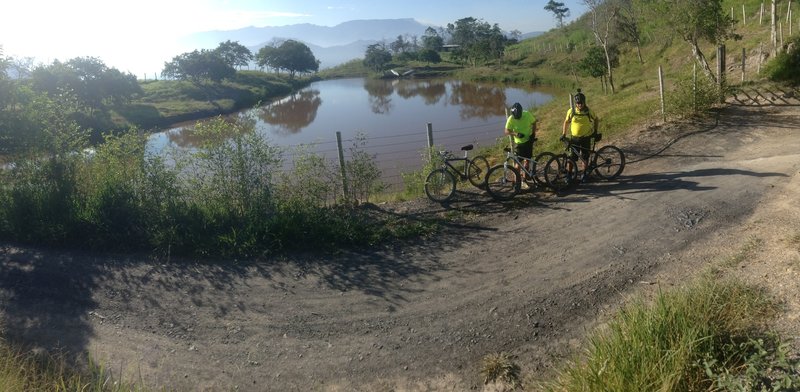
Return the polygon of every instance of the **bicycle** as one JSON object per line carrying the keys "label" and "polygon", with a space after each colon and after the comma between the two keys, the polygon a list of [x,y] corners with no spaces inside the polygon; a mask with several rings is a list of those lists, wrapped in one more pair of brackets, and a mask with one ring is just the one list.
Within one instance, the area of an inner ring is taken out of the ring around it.
{"label": "bicycle", "polygon": [[[475,147],[471,144],[461,147],[464,152],[464,157],[454,157],[452,153],[446,150],[438,151],[438,155],[442,162],[440,167],[431,171],[425,180],[424,189],[427,196],[433,201],[441,203],[447,202],[454,196],[456,187],[456,177],[461,181],[468,180],[474,186],[482,189],[485,185],[485,176],[489,167],[488,161],[483,155],[470,159],[467,153]],[[453,162],[459,162],[464,161],[463,168],[453,166]]]}
{"label": "bicycle", "polygon": [[[501,201],[506,201],[511,199],[521,192],[523,183],[521,174],[524,172],[525,176],[524,182],[528,185],[529,189],[535,189],[543,185],[547,185],[543,170],[545,162],[555,157],[555,154],[548,152],[542,152],[532,159],[528,159],[517,156],[512,147],[507,147],[503,150],[508,154],[503,163],[496,165],[489,169],[486,178],[486,188],[488,193],[495,199]],[[528,161],[527,165],[522,162],[524,160]],[[533,138],[534,142],[538,139]]]}
{"label": "bicycle", "polygon": [[[549,186],[558,191],[565,189],[579,181],[583,182],[592,174],[609,181],[617,178],[625,168],[625,156],[621,149],[612,145],[606,145],[595,151],[596,143],[602,139],[602,133],[596,133],[592,136],[588,159],[584,159],[581,153],[581,147],[574,143],[569,139],[561,140],[565,145],[565,152],[549,159],[544,168],[544,177]],[[585,168],[579,173],[577,162],[570,156],[578,156]]]}

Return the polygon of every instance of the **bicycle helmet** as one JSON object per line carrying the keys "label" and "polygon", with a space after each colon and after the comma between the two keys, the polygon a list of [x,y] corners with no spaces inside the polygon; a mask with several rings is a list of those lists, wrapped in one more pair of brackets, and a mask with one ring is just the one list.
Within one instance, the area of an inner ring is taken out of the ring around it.
{"label": "bicycle helmet", "polygon": [[578,103],[586,105],[586,99],[585,95],[581,92],[581,89],[577,89],[577,93],[574,96],[574,101],[577,105]]}
{"label": "bicycle helmet", "polygon": [[512,105],[511,112],[512,116],[516,119],[520,119],[521,118],[523,109],[520,103],[515,103]]}

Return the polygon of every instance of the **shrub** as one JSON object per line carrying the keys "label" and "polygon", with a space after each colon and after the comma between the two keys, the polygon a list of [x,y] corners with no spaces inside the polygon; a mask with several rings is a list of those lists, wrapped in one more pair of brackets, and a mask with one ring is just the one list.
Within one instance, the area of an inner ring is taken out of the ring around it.
{"label": "shrub", "polygon": [[800,67],[800,37],[793,37],[786,46],[784,51],[780,52],[774,59],[767,63],[764,69],[764,73],[770,80],[780,82],[787,82],[796,85],[800,84],[800,75],[797,71]]}
{"label": "shrub", "polygon": [[697,74],[696,84],[692,75],[684,75],[678,78],[672,90],[665,95],[666,111],[669,116],[682,117],[687,114],[692,114],[706,110],[712,107],[719,102],[720,96],[720,92],[718,86],[705,75]]}

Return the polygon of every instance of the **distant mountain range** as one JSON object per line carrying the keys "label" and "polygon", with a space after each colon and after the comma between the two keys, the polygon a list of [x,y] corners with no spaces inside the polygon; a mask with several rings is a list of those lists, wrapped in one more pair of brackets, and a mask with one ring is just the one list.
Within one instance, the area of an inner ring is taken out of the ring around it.
{"label": "distant mountain range", "polygon": [[[363,58],[367,46],[381,41],[392,42],[399,36],[411,36],[422,37],[429,26],[420,23],[413,19],[383,19],[379,20],[353,20],[331,27],[308,24],[299,24],[283,26],[251,27],[226,31],[212,31],[196,33],[185,37],[183,44],[198,49],[211,49],[228,40],[235,41],[247,47],[255,54],[261,48],[278,39],[293,39],[307,44],[319,61],[322,69],[332,67],[356,58]],[[526,38],[541,34],[541,32],[525,34],[521,37]]]}

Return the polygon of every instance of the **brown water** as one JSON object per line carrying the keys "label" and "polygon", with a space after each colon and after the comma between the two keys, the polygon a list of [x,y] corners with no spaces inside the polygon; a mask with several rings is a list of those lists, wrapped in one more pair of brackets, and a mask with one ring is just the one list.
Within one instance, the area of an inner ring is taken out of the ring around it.
{"label": "brown water", "polygon": [[[277,146],[287,147],[286,160],[291,161],[291,147],[306,144],[315,144],[314,150],[331,159],[337,158],[336,131],[341,132],[345,150],[352,146],[356,137],[362,133],[366,139],[366,150],[376,156],[383,173],[384,182],[397,185],[401,179],[399,173],[413,171],[422,166],[421,153],[427,146],[427,123],[432,124],[434,144],[457,152],[461,146],[473,142],[477,147],[493,145],[501,138],[505,117],[505,108],[519,101],[525,108],[534,108],[549,102],[554,94],[534,90],[448,80],[428,79],[381,80],[354,78],[316,82],[292,95],[250,111],[257,119],[256,130],[265,134]],[[187,132],[178,127],[151,137],[149,147],[151,151],[158,151],[168,145],[191,149],[195,144]]]}

